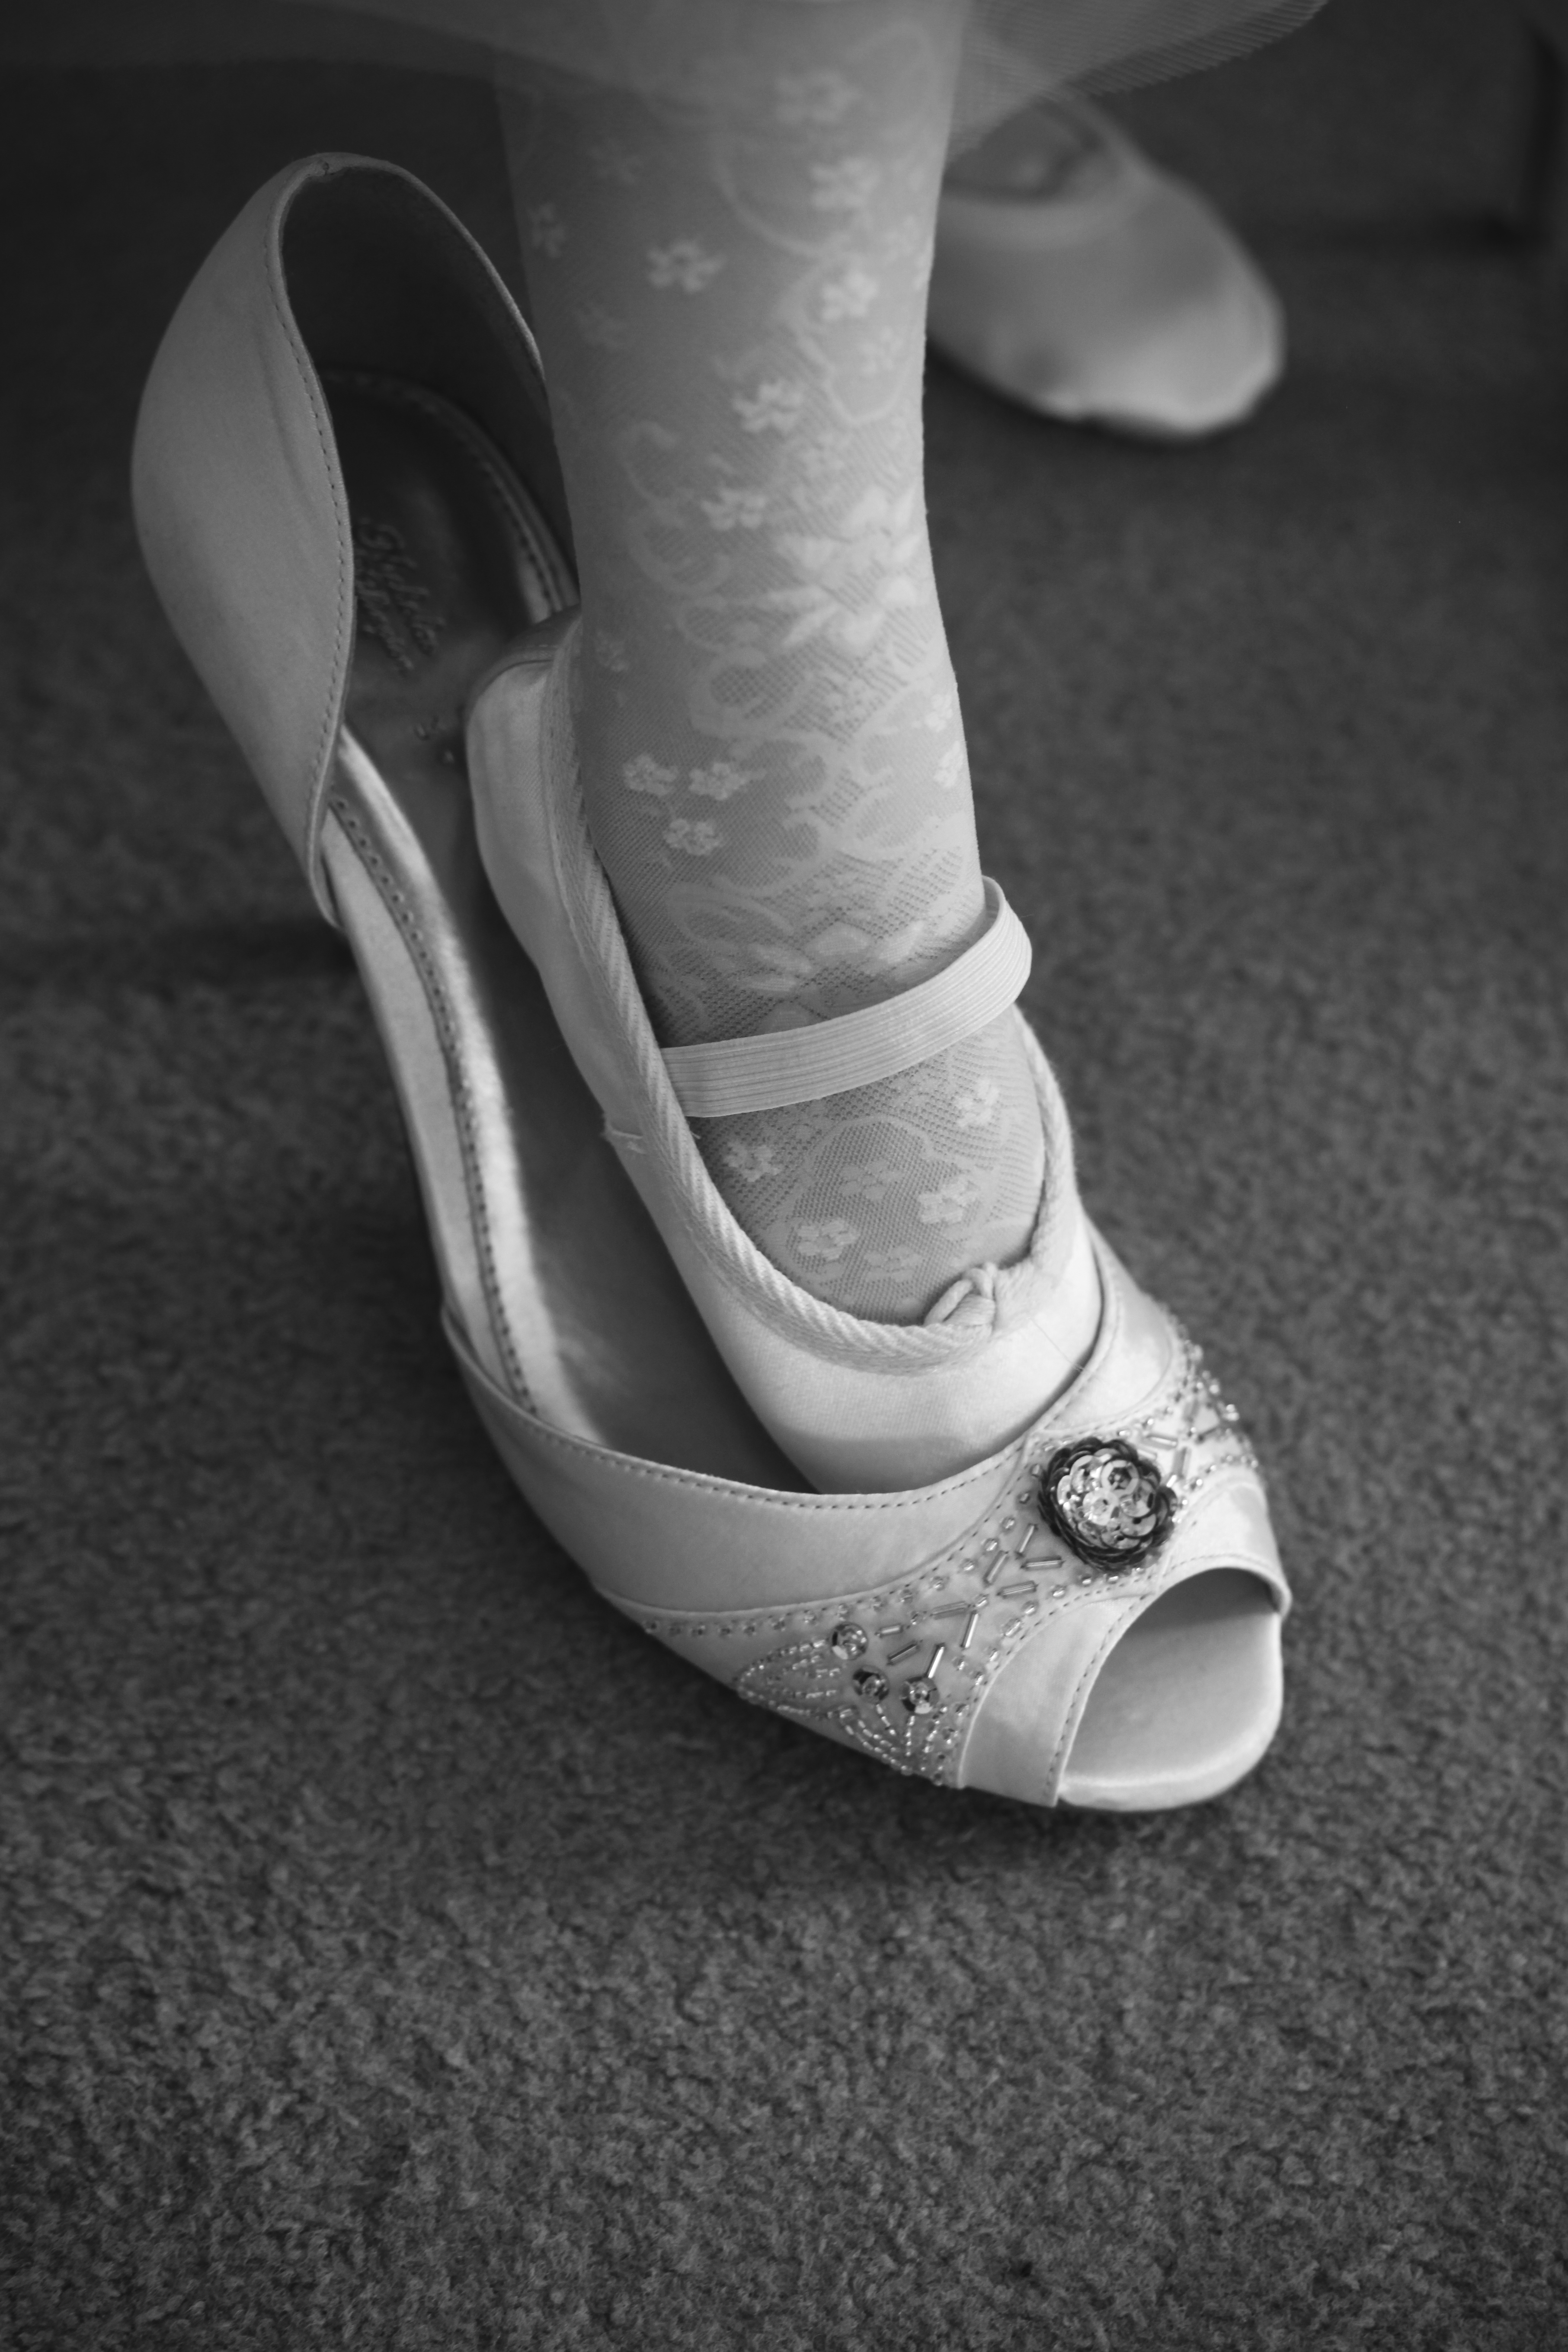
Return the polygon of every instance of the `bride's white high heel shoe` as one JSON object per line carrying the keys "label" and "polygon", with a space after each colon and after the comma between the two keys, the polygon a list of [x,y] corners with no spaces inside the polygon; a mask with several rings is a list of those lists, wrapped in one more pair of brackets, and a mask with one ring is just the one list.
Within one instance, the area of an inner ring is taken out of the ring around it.
{"label": "bride's white high heel shoe", "polygon": [[[195,281],[155,361],[138,429],[133,483],[142,545],[169,614],[247,753],[328,915],[345,929],[365,980],[407,1123],[442,1278],[447,1333],[479,1410],[531,1504],[611,1601],[741,1693],[905,1770],[1044,1803],[1164,1808],[1216,1794],[1257,1762],[1277,1726],[1285,1589],[1251,1453],[1185,1337],[1140,1293],[1080,1217],[1056,1089],[1039,1059],[1041,1097],[1066,1168],[1023,1273],[977,1289],[950,1328],[864,1349],[721,1224],[680,1104],[757,1076],[727,1048],[671,1071],[623,990],[561,730],[561,654],[573,593],[561,494],[531,341],[492,271],[446,208],[401,172],[356,158],[318,157],[280,175],[249,205]],[[1090,1279],[1103,1290],[1099,1339],[1047,1411],[1017,1413],[1019,1336],[1053,1283]],[[963,992],[1016,988],[1020,942],[997,902],[987,957],[920,1016],[952,1020]],[[461,712],[480,684],[469,739],[493,815],[490,853],[531,954],[501,917],[478,856]],[[948,1475],[871,1492],[810,1491],[872,1461],[888,1468],[910,1433]],[[876,1041],[865,1031],[825,1041],[858,1071]]]}

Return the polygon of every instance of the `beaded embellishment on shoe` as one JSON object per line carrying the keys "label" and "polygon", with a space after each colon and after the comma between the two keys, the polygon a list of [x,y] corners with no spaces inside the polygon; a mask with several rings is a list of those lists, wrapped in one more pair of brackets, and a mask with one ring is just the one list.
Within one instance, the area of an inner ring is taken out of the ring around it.
{"label": "beaded embellishment on shoe", "polygon": [[647,1631],[691,1656],[713,1640],[735,1645],[733,1685],[743,1697],[838,1738],[900,1771],[952,1783],[969,1721],[1003,1665],[1047,1621],[1113,1592],[1120,1599],[1158,1586],[1161,1554],[1199,1494],[1224,1471],[1258,1472],[1255,1454],[1196,1347],[1181,1333],[1175,1362],[1151,1412],[1104,1433],[1083,1436],[1047,1452],[1040,1429],[1021,1442],[1019,1475],[962,1538],[908,1577],[876,1591],[791,1610],[762,1610],[704,1619],[670,1614],[641,1617]]}

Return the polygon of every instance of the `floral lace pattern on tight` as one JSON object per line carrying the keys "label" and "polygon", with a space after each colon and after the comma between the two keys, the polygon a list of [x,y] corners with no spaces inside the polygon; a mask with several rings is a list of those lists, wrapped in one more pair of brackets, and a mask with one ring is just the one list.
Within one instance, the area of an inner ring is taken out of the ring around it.
{"label": "floral lace pattern on tight", "polygon": [[[520,209],[577,532],[586,622],[577,715],[587,811],[656,1025],[668,1044],[801,1024],[898,994],[942,968],[978,934],[984,908],[963,730],[931,570],[921,487],[924,299],[959,13],[932,0],[897,11],[846,0],[830,10],[690,11],[693,47],[679,104],[584,88],[541,105],[532,141],[518,142]],[[758,1244],[795,1279],[862,1312],[917,1316],[966,1265],[1025,1247],[1040,1192],[1039,1120],[1030,1077],[1010,1019],[923,1071],[784,1117],[705,1122],[700,1137],[715,1180]]]}
{"label": "floral lace pattern on tight", "polygon": [[870,1087],[781,1110],[698,1123],[696,1136],[711,1171],[759,1246],[805,1286],[837,1302],[847,1293],[868,1312],[890,1319],[913,1319],[930,1302],[934,1274],[1016,1255],[1015,1234],[1032,1224],[1044,1175],[1039,1115],[1032,1092],[1023,1098],[996,1076],[1011,1061],[1012,1015],[926,1064]]}

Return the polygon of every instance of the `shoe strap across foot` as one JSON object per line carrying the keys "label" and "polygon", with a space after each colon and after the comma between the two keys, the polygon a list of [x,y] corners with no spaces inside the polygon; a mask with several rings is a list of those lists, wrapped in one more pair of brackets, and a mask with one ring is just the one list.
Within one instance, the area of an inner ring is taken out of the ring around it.
{"label": "shoe strap across foot", "polygon": [[994,881],[984,881],[988,921],[980,938],[942,972],[891,999],[806,1026],[664,1049],[664,1059],[677,1099],[688,1118],[727,1117],[783,1108],[869,1086],[936,1056],[990,1025],[1015,1003],[1028,978],[1033,953],[1027,934]]}

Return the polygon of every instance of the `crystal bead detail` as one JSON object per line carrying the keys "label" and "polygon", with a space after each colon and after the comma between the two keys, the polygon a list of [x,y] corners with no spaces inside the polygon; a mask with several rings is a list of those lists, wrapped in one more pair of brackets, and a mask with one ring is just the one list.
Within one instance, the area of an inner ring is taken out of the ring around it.
{"label": "crystal bead detail", "polygon": [[835,1627],[829,1637],[829,1646],[837,1659],[847,1662],[863,1655],[868,1647],[868,1636],[861,1627],[852,1622],[843,1622]]}
{"label": "crystal bead detail", "polygon": [[1060,1449],[1047,1465],[1041,1482],[1041,1508],[1050,1527],[1089,1564],[1113,1574],[1131,1567],[1158,1547],[1169,1530],[1177,1499],[1156,1466],[1123,1440],[1088,1438]]}
{"label": "crystal bead detail", "polygon": [[907,1712],[912,1716],[927,1716],[935,1712],[940,1703],[940,1695],[935,1682],[924,1675],[912,1678],[905,1686],[902,1695],[902,1703]]}
{"label": "crystal bead detail", "polygon": [[888,1678],[875,1668],[862,1668],[853,1676],[853,1685],[858,1696],[870,1703],[879,1703],[888,1697],[889,1687]]}

